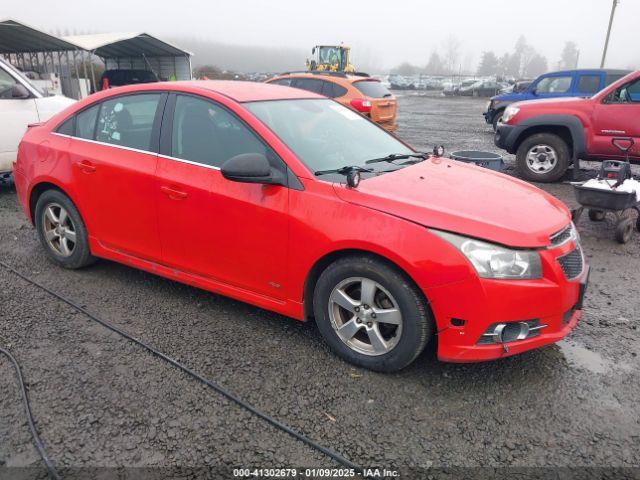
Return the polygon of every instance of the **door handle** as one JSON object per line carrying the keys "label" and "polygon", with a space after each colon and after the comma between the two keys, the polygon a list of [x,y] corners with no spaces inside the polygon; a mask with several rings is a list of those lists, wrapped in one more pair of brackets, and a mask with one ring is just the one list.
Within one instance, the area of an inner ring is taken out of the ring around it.
{"label": "door handle", "polygon": [[90,162],[86,160],[84,160],[76,163],[77,166],[85,173],[93,173],[96,171],[96,167]]}
{"label": "door handle", "polygon": [[186,199],[188,195],[186,192],[183,192],[167,186],[162,186],[161,185],[160,190],[164,193],[170,198],[175,200],[179,200]]}

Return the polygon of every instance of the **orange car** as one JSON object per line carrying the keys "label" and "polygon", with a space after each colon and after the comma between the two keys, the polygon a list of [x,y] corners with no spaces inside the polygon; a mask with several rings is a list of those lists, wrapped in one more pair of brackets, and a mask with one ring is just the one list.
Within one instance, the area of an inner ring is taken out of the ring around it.
{"label": "orange car", "polygon": [[333,99],[346,106],[370,118],[388,131],[393,131],[397,129],[396,116],[397,107],[395,98],[385,86],[378,80],[367,76],[334,72],[304,72],[300,73],[289,73],[280,75],[268,80],[267,83],[289,86],[314,92]]}

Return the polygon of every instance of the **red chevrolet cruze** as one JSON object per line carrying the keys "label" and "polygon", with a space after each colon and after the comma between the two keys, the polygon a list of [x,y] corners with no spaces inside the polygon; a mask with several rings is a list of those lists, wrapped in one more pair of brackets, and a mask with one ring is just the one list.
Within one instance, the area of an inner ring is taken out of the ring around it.
{"label": "red chevrolet cruze", "polygon": [[99,256],[250,303],[301,320],[314,319],[332,350],[355,364],[381,371],[394,371],[409,365],[436,336],[439,359],[458,362],[482,361],[515,354],[560,340],[575,326],[580,316],[588,269],[568,209],[555,198],[517,179],[439,157],[421,154],[365,118],[331,100],[303,90],[258,83],[200,81],[147,84],[107,90],[74,105],[44,124],[32,126],[22,140],[14,170],[19,199],[28,218],[34,223],[44,249],[55,263],[67,268],[83,268]]}

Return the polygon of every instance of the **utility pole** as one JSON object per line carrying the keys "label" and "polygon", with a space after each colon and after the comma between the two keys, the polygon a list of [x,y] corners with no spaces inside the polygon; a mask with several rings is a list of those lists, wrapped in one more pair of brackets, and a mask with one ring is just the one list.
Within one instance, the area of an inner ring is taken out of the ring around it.
{"label": "utility pole", "polygon": [[615,12],[620,0],[613,0],[612,5],[611,13],[606,38],[603,53],[601,64],[601,68],[604,68],[605,64],[606,58],[610,37],[613,22],[615,14]]}

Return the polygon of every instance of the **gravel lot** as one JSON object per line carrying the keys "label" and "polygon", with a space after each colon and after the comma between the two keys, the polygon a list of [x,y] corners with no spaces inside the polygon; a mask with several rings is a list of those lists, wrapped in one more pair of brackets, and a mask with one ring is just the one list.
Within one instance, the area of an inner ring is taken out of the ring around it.
{"label": "gravel lot", "polygon": [[[13,191],[0,187],[0,245],[1,259],[223,385],[269,414],[360,464],[402,469],[408,479],[428,474],[425,470],[408,472],[407,468],[466,469],[434,473],[449,478],[492,476],[501,472],[473,467],[517,467],[522,478],[553,474],[566,479],[570,471],[527,467],[591,467],[575,478],[636,478],[640,476],[639,339],[640,234],[624,247],[614,242],[611,222],[591,224],[585,214],[580,222],[584,246],[593,269],[583,320],[569,338],[557,345],[496,362],[468,365],[440,364],[430,350],[400,374],[378,374],[351,367],[327,351],[314,324],[303,324],[256,308],[107,261],[81,271],[65,271],[48,263],[31,226],[26,224]],[[268,425],[182,373],[87,319],[62,303],[0,268],[0,345],[7,346],[22,364],[38,428],[53,460],[70,477],[87,478],[81,469],[106,467],[98,478],[115,478],[115,467],[158,467],[162,478],[230,477],[230,467],[336,467],[328,458]],[[422,149],[443,143],[448,150],[477,149],[494,151],[491,129],[480,116],[485,102],[473,99],[455,99],[415,94],[400,94],[399,135]],[[45,478],[24,419],[12,367],[0,356],[0,478]],[[574,207],[572,186],[558,183],[543,188]],[[1,469],[5,467],[31,466],[33,470]],[[512,174],[513,158],[506,159]]]}

